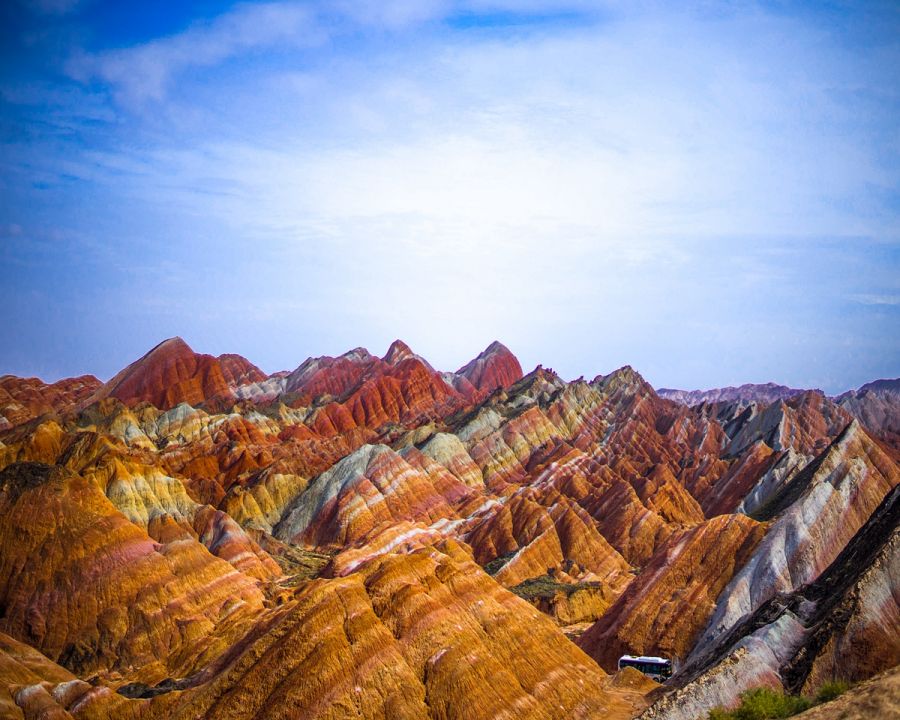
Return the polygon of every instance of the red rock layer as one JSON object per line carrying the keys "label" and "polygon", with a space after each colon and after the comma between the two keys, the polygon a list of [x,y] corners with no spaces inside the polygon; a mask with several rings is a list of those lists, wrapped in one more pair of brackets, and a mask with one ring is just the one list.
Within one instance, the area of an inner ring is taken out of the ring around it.
{"label": "red rock layer", "polygon": [[673,536],[653,556],[636,579],[610,608],[605,615],[580,638],[579,645],[608,671],[614,671],[622,654],[653,655],[684,659],[713,612],[718,595],[733,575],[749,558],[764,534],[764,526],[742,515],[722,515]]}
{"label": "red rock layer", "polygon": [[589,515],[578,505],[556,491],[537,492],[530,490],[515,495],[493,514],[487,514],[485,520],[474,523],[474,528],[464,536],[473,548],[477,560],[483,565],[495,558],[512,555],[496,573],[496,580],[507,586],[514,586],[526,580],[560,570],[575,579],[601,580],[614,590],[620,590],[631,578],[628,564],[600,534]]}
{"label": "red rock layer", "polygon": [[217,360],[220,366],[222,374],[229,387],[234,388],[239,386],[256,382],[260,382],[266,379],[267,375],[241,355],[233,354],[224,354],[217,357]]}
{"label": "red rock layer", "polygon": [[360,378],[358,383],[338,401],[324,406],[315,416],[311,424],[311,428],[323,436],[342,434],[358,428],[380,429],[391,423],[412,426],[438,418],[460,409],[465,405],[465,400],[434,371],[418,358],[412,357],[391,365],[377,359]]}
{"label": "red rock layer", "polygon": [[380,524],[412,520],[432,521],[456,516],[450,504],[470,495],[471,491],[445,469],[413,449],[403,457],[384,446],[367,445],[345,458],[317,479],[285,516],[275,534],[286,541],[333,545],[344,545],[363,538]]}
{"label": "red rock layer", "polygon": [[0,378],[0,432],[23,424],[44,414],[63,414],[71,411],[97,391],[101,385],[100,381],[91,375],[65,379],[52,384],[47,384],[36,378],[23,378],[7,375]]}
{"label": "red rock layer", "polygon": [[253,382],[265,379],[265,375],[246,360],[233,356],[223,356],[222,360],[209,355],[196,354],[181,338],[173,338],[163,342],[112,378],[97,394],[96,398],[114,397],[131,406],[145,401],[164,411],[183,402],[196,406],[214,399],[232,397],[233,383],[244,380]]}
{"label": "red rock layer", "polygon": [[502,344],[496,341],[488,346],[480,355],[455,372],[478,390],[486,394],[497,388],[507,388],[520,379],[523,374],[518,359]]}

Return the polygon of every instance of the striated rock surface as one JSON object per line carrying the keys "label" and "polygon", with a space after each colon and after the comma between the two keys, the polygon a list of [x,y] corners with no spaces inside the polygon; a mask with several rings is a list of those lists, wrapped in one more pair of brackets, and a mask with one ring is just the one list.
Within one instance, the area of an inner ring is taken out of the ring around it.
{"label": "striated rock surface", "polygon": [[835,401],[858,419],[871,432],[900,454],[900,378],[889,380],[879,380],[863,385],[857,390],[848,392],[836,397]]}
{"label": "striated rock surface", "polygon": [[44,720],[64,720],[76,717],[82,718],[135,717],[137,708],[129,707],[133,703],[105,686],[95,686],[78,678],[31,647],[5,634],[0,632],[0,717],[18,720],[37,718]]}
{"label": "striated rock surface", "polygon": [[95,484],[62,468],[36,464],[15,464],[0,472],[0,545],[4,550],[0,560],[0,630],[35,647],[48,657],[75,672],[86,673],[125,667],[145,667],[150,674],[164,668],[174,671],[190,659],[210,651],[207,634],[219,625],[238,626],[262,608],[263,596],[256,583],[209,553],[201,543],[179,536],[176,542],[158,543],[118,511]]}
{"label": "striated rock surface", "polygon": [[36,378],[21,378],[10,375],[0,376],[0,432],[16,427],[46,414],[64,414],[72,411],[89,398],[101,387],[100,380],[91,375],[64,379],[49,385]]}
{"label": "striated rock surface", "polygon": [[738,387],[729,387],[706,390],[694,390],[690,391],[665,388],[659,388],[657,392],[659,396],[685,405],[692,406],[707,403],[732,402],[737,401],[758,403],[767,405],[791,398],[807,391],[769,382],[762,384],[745,384]]}
{"label": "striated rock surface", "polygon": [[[863,679],[894,661],[896,557],[882,500],[897,484],[897,457],[838,404],[813,390],[773,400],[719,399],[690,406],[660,397],[632,367],[568,383],[543,366],[523,376],[517,360],[497,342],[456,373],[440,373],[399,339],[380,358],[359,347],[338,357],[309,358],[297,370],[266,376],[239,355],[203,356],[176,338],[160,345],[100,389],[84,378],[49,385],[7,377],[0,384],[18,405],[0,430],[0,632],[7,633],[10,681],[0,685],[0,701],[14,713],[103,718],[286,717],[630,717],[647,706],[646,692],[695,698],[657,707],[702,709],[752,683],[810,689],[850,664]],[[663,654],[685,661],[689,673],[660,689],[604,672],[625,652]],[[41,672],[22,676],[29,662]]]}
{"label": "striated rock surface", "polygon": [[737,569],[742,567],[752,555],[764,534],[764,526],[742,515],[722,515],[672,536],[651,559],[640,574],[597,623],[580,638],[579,645],[609,672],[615,671],[618,659],[624,654],[663,656],[683,661],[715,609],[718,595]]}
{"label": "striated rock surface", "polygon": [[900,575],[900,486],[893,489],[833,562],[813,583],[772,598],[714,642],[699,645],[686,666],[670,681],[670,687],[641,717],[646,719],[657,718],[684,720],[704,715],[712,707],[734,705],[743,691],[763,684],[794,693],[814,694],[824,682],[833,680],[858,681],[900,663]]}
{"label": "striated rock surface", "polygon": [[265,375],[245,360],[234,355],[226,356],[221,360],[209,355],[196,354],[181,338],[176,337],[162,342],[141,358],[124,369],[103,386],[95,395],[96,399],[114,397],[131,406],[145,401],[165,411],[181,403],[198,405],[214,399],[229,399],[233,397],[234,383],[257,382],[265,379]]}
{"label": "striated rock surface", "polygon": [[274,532],[276,536],[287,541],[324,545],[333,544],[342,545],[359,539],[381,523],[394,523],[404,520],[420,520],[433,521],[454,515],[449,503],[468,495],[469,489],[441,466],[433,462],[427,465],[432,472],[409,462],[386,446],[366,445],[345,458],[315,480],[288,511]]}
{"label": "striated rock surface", "polygon": [[716,611],[702,637],[701,646],[706,645],[779,592],[787,592],[815,579],[834,559],[849,540],[866,522],[871,514],[890,490],[900,482],[900,472],[895,464],[864,432],[857,421],[853,421],[826,451],[794,478],[756,513],[758,518],[765,520],[776,518],[754,556],[735,576],[719,599]]}
{"label": "striated rock surface", "polygon": [[507,388],[522,377],[523,373],[517,358],[502,344],[495,341],[473,360],[454,373],[459,378],[463,378],[475,388],[483,393],[489,393],[498,388]]}
{"label": "striated rock surface", "polygon": [[593,717],[606,713],[623,718],[641,694],[611,687],[601,670],[560,634],[551,620],[500,587],[457,551],[441,552],[425,549],[403,556],[389,555],[370,561],[349,577],[312,582],[296,592],[296,598],[274,615],[263,632],[256,633],[225,659],[212,680],[166,702],[168,717],[280,717],[299,709],[303,717],[330,718],[487,718],[507,714],[522,718]]}

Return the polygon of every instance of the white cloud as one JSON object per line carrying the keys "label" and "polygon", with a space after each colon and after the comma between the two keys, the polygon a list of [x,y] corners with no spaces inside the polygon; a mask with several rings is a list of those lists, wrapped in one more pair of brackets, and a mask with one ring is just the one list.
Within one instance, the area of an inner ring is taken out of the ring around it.
{"label": "white cloud", "polygon": [[160,100],[165,96],[167,86],[173,77],[192,67],[214,66],[239,54],[279,44],[288,44],[300,47],[315,45],[325,38],[313,14],[299,3],[278,3],[239,5],[209,22],[196,24],[181,33],[132,47],[95,54],[75,55],[68,64],[68,71],[74,78],[84,81],[98,79],[110,85],[127,101]]}
{"label": "white cloud", "polygon": [[[209,305],[209,311],[230,317],[246,306],[243,332],[253,332],[253,307],[266,307],[265,318],[283,317],[298,346],[313,334],[327,334],[335,347],[305,347],[297,352],[334,352],[362,342],[375,345],[401,335],[442,367],[461,365],[460,333],[466,336],[465,352],[500,336],[532,364],[565,352],[571,374],[592,374],[629,361],[672,385],[709,383],[726,346],[733,378],[753,363],[764,376],[788,366],[823,368],[833,343],[821,329],[820,306],[896,304],[894,295],[853,294],[892,285],[872,273],[890,273],[897,263],[866,258],[853,266],[822,252],[821,237],[874,237],[896,242],[898,210],[875,191],[898,187],[896,131],[880,73],[891,51],[882,49],[878,62],[792,17],[737,10],[710,18],[663,10],[655,14],[614,8],[608,22],[462,31],[432,20],[460,10],[553,12],[549,2],[514,7],[505,0],[398,2],[240,6],[215,20],[143,45],[83,58],[73,65],[83,78],[108,83],[123,101],[102,142],[48,157],[45,172],[85,180],[90,196],[139,219],[100,216],[114,242],[152,236],[135,254],[154,253],[190,268],[203,267],[205,282],[167,284],[177,306]],[[810,327],[808,356],[784,356],[797,326]],[[708,377],[682,380],[701,365],[688,335],[709,349]],[[146,271],[142,294],[153,294],[173,273]],[[278,49],[277,64],[263,56],[266,48]],[[780,257],[768,251],[773,247],[797,250]],[[292,54],[283,50],[305,45],[312,51]],[[555,8],[583,10],[576,0]]]}

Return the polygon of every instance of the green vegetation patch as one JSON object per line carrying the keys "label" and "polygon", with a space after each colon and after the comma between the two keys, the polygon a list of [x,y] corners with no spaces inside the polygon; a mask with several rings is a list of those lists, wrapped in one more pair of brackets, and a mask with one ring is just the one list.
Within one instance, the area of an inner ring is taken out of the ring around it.
{"label": "green vegetation patch", "polygon": [[530,601],[536,598],[552,598],[561,592],[568,596],[580,589],[592,588],[597,589],[603,585],[598,582],[572,583],[559,583],[547,574],[539,577],[529,579],[509,589],[516,595]]}
{"label": "green vegetation patch", "polygon": [[716,708],[709,712],[708,720],[771,720],[790,717],[798,714],[817,704],[830,701],[838,697],[851,686],[843,681],[833,681],[822,686],[814,699],[802,696],[789,694],[763,687],[751,689],[741,694],[741,705],[731,710]]}
{"label": "green vegetation patch", "polygon": [[824,703],[833,700],[845,693],[852,685],[844,680],[837,680],[823,684],[816,694],[816,703]]}
{"label": "green vegetation patch", "polygon": [[515,556],[516,551],[514,551],[498,557],[490,561],[483,566],[484,571],[492,576],[499,572],[505,564]]}
{"label": "green vegetation patch", "polygon": [[299,548],[291,548],[292,551],[273,556],[285,572],[291,575],[291,580],[287,584],[288,586],[313,579],[319,576],[324,568],[332,560],[332,555]]}

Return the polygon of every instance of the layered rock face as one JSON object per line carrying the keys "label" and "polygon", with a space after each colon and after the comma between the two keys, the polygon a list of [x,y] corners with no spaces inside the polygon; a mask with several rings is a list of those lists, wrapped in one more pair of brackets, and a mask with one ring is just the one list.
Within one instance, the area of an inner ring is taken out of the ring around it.
{"label": "layered rock face", "polygon": [[498,388],[508,387],[521,378],[523,374],[519,361],[505,346],[498,342],[494,342],[476,358],[455,372],[454,384],[463,380],[482,393],[489,393]]}
{"label": "layered rock face", "polygon": [[897,599],[897,573],[900,568],[900,487],[895,487],[829,567],[815,581],[792,592],[772,597],[730,630],[711,641],[698,644],[688,664],[672,680],[673,689],[642,714],[641,719],[662,718],[684,720],[701,716],[713,707],[733,705],[741,691],[766,684],[792,692],[814,693],[823,683],[835,679],[857,682],[900,663],[900,603]]}
{"label": "layered rock face", "polygon": [[100,381],[91,375],[61,380],[52,384],[47,384],[36,378],[23,378],[7,375],[0,378],[0,432],[28,422],[45,414],[64,414],[73,410],[98,390],[101,385]]}
{"label": "layered rock face", "polygon": [[657,391],[660,397],[671,400],[690,406],[706,403],[731,402],[735,401],[760,403],[766,405],[791,398],[806,391],[773,383],[763,384],[745,384],[738,387],[730,387],[690,391],[665,388],[661,388]]}
{"label": "layered rock face", "polygon": [[423,550],[402,556],[387,555],[368,562],[351,575],[339,579],[315,581],[300,590],[291,605],[211,682],[168,706],[169,717],[281,717],[288,708],[303,708],[303,717],[444,718],[489,718],[512,711],[517,718],[594,717],[613,703],[604,674],[581,651],[560,636],[553,622],[492,581],[463,554]]}
{"label": "layered rock face", "polygon": [[[3,377],[4,422],[0,431],[0,709],[14,717],[192,718],[199,717],[345,718],[632,717],[654,699],[651,717],[691,717],[759,682],[808,691],[853,666],[852,679],[863,679],[896,662],[897,588],[895,498],[900,472],[889,445],[875,440],[849,410],[816,391],[709,397],[692,407],[660,397],[631,367],[569,383],[542,366],[525,375],[510,351],[497,342],[454,373],[440,372],[400,340],[379,357],[360,347],[337,357],[311,357],[293,371],[267,376],[239,355],[198,355],[177,337],[156,347],[104,385],[85,377],[53,384]],[[613,670],[625,654],[662,654],[684,663],[685,671],[662,689]]]}
{"label": "layered rock face", "polygon": [[[900,451],[900,378],[877,380],[831,398],[834,402],[860,421],[872,435],[887,444],[896,460]],[[688,406],[695,406],[703,404],[727,404],[732,403],[766,405],[788,400],[810,391],[797,389],[771,383],[761,384],[748,384],[743,386],[689,391],[661,388],[657,391],[660,396]]]}
{"label": "layered rock face", "polygon": [[684,660],[716,606],[716,601],[729,578],[751,558],[764,533],[764,527],[743,515],[722,515],[674,535],[652,558],[639,577],[632,582],[620,598],[579,641],[579,645],[595,658],[608,671],[615,670],[619,657],[625,654],[657,655]]}
{"label": "layered rock face", "polygon": [[141,358],[123,370],[102,387],[95,395],[95,400],[113,396],[129,406],[147,402],[162,410],[167,410],[181,403],[199,405],[217,398],[226,400],[232,397],[233,389],[239,384],[264,380],[266,376],[257,368],[238,356],[231,355],[220,358],[195,353],[181,338],[172,338],[161,343]]}
{"label": "layered rock face", "polygon": [[0,543],[4,549],[0,564],[0,604],[3,608],[0,630],[32,645],[51,659],[80,674],[131,667],[144,668],[147,674],[176,672],[212,649],[206,635],[222,621],[238,627],[263,608],[263,595],[256,583],[209,553],[203,545],[176,530],[170,543],[156,542],[115,508],[95,483],[58,466],[29,463],[11,465],[0,474]]}
{"label": "layered rock face", "polygon": [[790,591],[818,577],[859,529],[863,527],[882,500],[900,480],[898,468],[862,430],[858,422],[854,420],[822,455],[809,465],[758,511],[760,519],[776,518],[757,552],[735,576],[725,590],[708,628],[702,637],[701,644],[710,642],[778,593]]}
{"label": "layered rock face", "polygon": [[836,402],[860,420],[862,424],[890,446],[895,452],[895,458],[900,454],[900,378],[891,380],[879,380],[862,386],[857,390],[845,393],[835,398]]}

